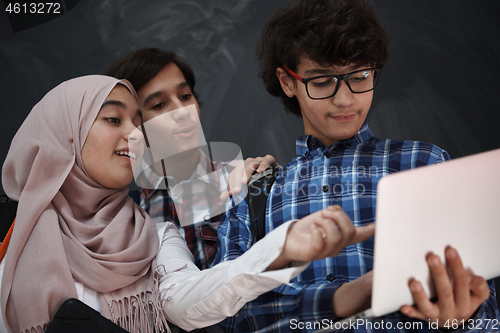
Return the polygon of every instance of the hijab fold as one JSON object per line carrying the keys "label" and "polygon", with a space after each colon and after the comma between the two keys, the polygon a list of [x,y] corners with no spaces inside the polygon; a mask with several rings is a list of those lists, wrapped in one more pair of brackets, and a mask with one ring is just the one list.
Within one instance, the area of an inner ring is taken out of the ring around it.
{"label": "hijab fold", "polygon": [[84,169],[81,154],[84,143],[103,103],[116,84],[124,84],[137,97],[129,82],[104,76],[93,75],[66,81],[52,90],[35,106],[22,125],[13,140],[2,171],[2,181],[5,192],[10,198],[19,202],[13,233],[6,255],[0,297],[1,307],[9,332],[43,332],[63,302],[69,298],[77,298],[75,280],[98,292],[102,314],[127,330],[133,332],[149,332],[167,327],[161,304],[155,260],[159,246],[159,242],[154,221],[128,197],[128,189],[107,189],[93,180]]}

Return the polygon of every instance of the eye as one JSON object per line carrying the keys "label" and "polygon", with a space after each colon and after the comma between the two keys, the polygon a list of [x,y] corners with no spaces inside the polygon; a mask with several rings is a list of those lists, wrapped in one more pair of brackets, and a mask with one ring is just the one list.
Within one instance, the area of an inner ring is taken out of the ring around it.
{"label": "eye", "polygon": [[326,78],[320,78],[312,80],[311,83],[312,83],[314,87],[320,88],[327,87],[331,86],[331,85],[336,83],[336,78],[328,77],[324,77]]}
{"label": "eye", "polygon": [[361,73],[357,73],[350,77],[350,80],[354,82],[360,82],[366,80],[370,74],[369,72],[359,72]]}
{"label": "eye", "polygon": [[118,124],[120,123],[120,119],[115,117],[108,117],[110,118],[106,118],[106,120],[114,124]]}
{"label": "eye", "polygon": [[184,101],[185,100],[189,100],[192,96],[192,94],[189,93],[181,95],[180,99]]}
{"label": "eye", "polygon": [[155,104],[150,108],[153,110],[159,110],[165,106],[165,103],[161,102],[159,102]]}

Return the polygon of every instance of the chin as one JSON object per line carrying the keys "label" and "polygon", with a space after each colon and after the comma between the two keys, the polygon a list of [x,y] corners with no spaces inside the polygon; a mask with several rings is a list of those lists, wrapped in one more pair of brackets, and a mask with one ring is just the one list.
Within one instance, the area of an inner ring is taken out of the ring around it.
{"label": "chin", "polygon": [[350,127],[338,132],[336,136],[339,138],[339,142],[341,140],[345,140],[350,138],[357,134],[357,133],[361,127],[361,125],[359,125],[354,126],[350,126]]}
{"label": "chin", "polygon": [[183,145],[183,146],[179,148],[179,152],[175,155],[180,157],[183,156],[189,156],[194,153],[197,153],[198,151],[199,145],[198,141],[196,144]]}
{"label": "chin", "polygon": [[121,189],[125,188],[134,181],[134,177],[132,173],[129,174],[120,176],[119,175],[112,184],[113,186],[110,188],[117,189]]}
{"label": "chin", "polygon": [[335,142],[340,142],[338,141],[346,140],[350,138],[356,134],[356,132],[350,134],[349,133],[344,135],[339,135],[339,133],[335,133],[337,134],[335,135],[330,136],[330,139]]}

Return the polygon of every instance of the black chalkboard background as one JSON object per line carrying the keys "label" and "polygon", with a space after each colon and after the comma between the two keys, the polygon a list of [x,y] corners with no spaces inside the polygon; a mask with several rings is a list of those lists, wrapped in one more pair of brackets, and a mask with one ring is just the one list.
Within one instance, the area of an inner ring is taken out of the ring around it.
{"label": "black chalkboard background", "polygon": [[[13,34],[5,11],[0,12],[0,137],[0,162],[4,161],[12,138],[31,108],[52,88],[66,79],[88,74],[103,73],[114,59],[140,47],[149,46],[175,51],[191,64],[197,77],[197,89],[204,104],[202,108],[202,123],[207,141],[227,141],[239,144],[245,157],[272,154],[282,165],[294,157],[295,139],[303,131],[300,119],[285,113],[279,101],[268,94],[256,75],[255,48],[261,27],[271,12],[289,1],[279,0],[149,0],[81,0],[72,10],[50,22]],[[500,148],[500,0],[369,0],[386,26],[390,41],[390,58],[383,72],[368,119],[372,131],[379,137],[429,141],[447,150],[453,158]]]}
{"label": "black chalkboard background", "polygon": [[[0,161],[4,160],[12,137],[32,107],[49,90],[66,79],[87,74],[102,73],[115,58],[140,47],[151,46],[174,51],[186,58],[195,70],[198,90],[204,103],[202,110],[202,123],[207,140],[236,142],[240,146],[245,157],[272,153],[282,164],[294,158],[294,138],[302,133],[301,120],[284,112],[280,102],[268,94],[256,74],[255,47],[262,25],[271,12],[288,1],[247,0],[187,1],[88,0],[80,2],[69,12],[45,24],[12,34],[6,12],[0,13],[0,108],[2,116],[0,135],[1,140]],[[455,158],[500,147],[500,100],[498,96],[500,85],[500,0],[473,1],[469,0],[371,0],[387,29],[390,40],[390,58],[383,72],[368,119],[369,125],[376,136],[427,141],[435,143],[445,149]]]}

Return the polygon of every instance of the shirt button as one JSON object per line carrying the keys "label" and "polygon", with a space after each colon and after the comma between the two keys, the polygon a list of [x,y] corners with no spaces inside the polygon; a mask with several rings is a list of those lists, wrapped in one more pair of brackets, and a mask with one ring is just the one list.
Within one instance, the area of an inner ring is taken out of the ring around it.
{"label": "shirt button", "polygon": [[314,146],[312,147],[316,146],[316,141],[315,140],[311,140],[311,146]]}
{"label": "shirt button", "polygon": [[332,156],[330,152],[329,151],[325,151],[324,155],[326,158],[330,158]]}
{"label": "shirt button", "polygon": [[208,215],[204,217],[204,221],[208,222],[209,220],[210,222],[210,216]]}
{"label": "shirt button", "polygon": [[322,187],[322,191],[324,192],[328,192],[329,188],[327,185],[323,185]]}
{"label": "shirt button", "polygon": [[330,273],[330,274],[327,275],[327,279],[330,283],[331,282],[334,280],[334,275]]}

